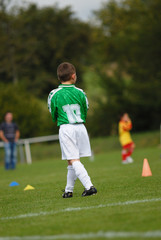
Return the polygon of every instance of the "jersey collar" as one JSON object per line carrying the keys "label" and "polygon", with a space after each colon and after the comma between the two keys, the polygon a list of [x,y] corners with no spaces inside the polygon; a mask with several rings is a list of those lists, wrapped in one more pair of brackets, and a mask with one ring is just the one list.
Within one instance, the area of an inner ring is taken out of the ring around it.
{"label": "jersey collar", "polygon": [[61,88],[64,87],[75,87],[75,85],[73,84],[61,84],[57,87]]}

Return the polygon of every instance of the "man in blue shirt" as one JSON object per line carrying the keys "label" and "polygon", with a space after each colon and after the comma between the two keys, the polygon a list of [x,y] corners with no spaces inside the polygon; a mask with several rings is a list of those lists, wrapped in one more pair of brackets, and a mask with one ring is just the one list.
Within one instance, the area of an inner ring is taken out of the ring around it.
{"label": "man in blue shirt", "polygon": [[5,168],[6,170],[11,169],[15,169],[16,165],[16,154],[17,156],[16,149],[16,144],[20,136],[20,132],[17,124],[12,121],[13,119],[13,115],[11,112],[7,112],[5,115],[5,120],[0,126],[0,136],[3,142],[4,142],[5,154]]}

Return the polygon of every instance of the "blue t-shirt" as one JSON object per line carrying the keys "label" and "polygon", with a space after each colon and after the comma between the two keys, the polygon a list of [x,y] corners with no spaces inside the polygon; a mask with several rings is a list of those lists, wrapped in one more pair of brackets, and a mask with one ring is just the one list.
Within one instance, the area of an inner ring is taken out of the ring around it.
{"label": "blue t-shirt", "polygon": [[13,122],[9,123],[3,122],[0,126],[0,130],[3,131],[4,136],[6,137],[9,142],[14,142],[15,136],[16,131],[19,130],[18,126],[17,124]]}

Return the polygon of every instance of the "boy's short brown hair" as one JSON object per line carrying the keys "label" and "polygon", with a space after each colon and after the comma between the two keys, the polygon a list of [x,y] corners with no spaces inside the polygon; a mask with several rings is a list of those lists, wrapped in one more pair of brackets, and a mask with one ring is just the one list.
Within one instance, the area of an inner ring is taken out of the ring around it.
{"label": "boy's short brown hair", "polygon": [[64,62],[60,64],[57,69],[57,75],[59,80],[63,82],[65,82],[71,79],[72,74],[76,73],[75,67],[70,63],[68,62]]}

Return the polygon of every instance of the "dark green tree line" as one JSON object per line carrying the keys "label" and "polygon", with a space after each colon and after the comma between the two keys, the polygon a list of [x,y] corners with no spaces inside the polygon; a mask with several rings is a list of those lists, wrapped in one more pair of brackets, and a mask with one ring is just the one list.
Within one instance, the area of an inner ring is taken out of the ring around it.
{"label": "dark green tree line", "polygon": [[0,23],[1,41],[1,45],[4,47],[1,49],[0,70],[0,78],[2,82],[15,82],[26,84],[26,89],[30,89],[30,92],[39,97],[45,96],[53,87],[57,86],[56,69],[58,65],[63,61],[72,61],[76,66],[79,65],[79,73],[81,77],[82,66],[85,64],[88,50],[90,43],[90,26],[72,17],[72,13],[69,7],[60,10],[56,8],[48,8],[38,9],[36,5],[31,5],[26,9],[21,7],[16,14],[9,13],[2,11],[0,13],[1,25]]}
{"label": "dark green tree line", "polygon": [[[24,127],[24,136],[29,136],[32,131],[33,136],[52,133],[56,129],[48,126],[48,122],[52,123],[47,112],[46,99],[50,90],[57,87],[58,83],[56,73],[57,66],[63,61],[70,61],[76,66],[78,78],[78,86],[83,87],[89,97],[90,103],[90,107],[87,124],[91,135],[102,135],[113,134],[117,132],[118,115],[123,111],[128,111],[134,123],[134,130],[141,131],[159,128],[161,117],[161,67],[161,30],[160,26],[161,18],[161,0],[122,0],[120,1],[112,0],[105,2],[99,10],[94,13],[95,22],[92,24],[83,22],[74,17],[73,13],[70,7],[62,9],[57,8],[57,6],[39,9],[36,5],[30,5],[27,7],[16,7],[14,11],[8,7],[12,0],[0,0],[0,77],[1,87],[6,89],[1,94],[1,120],[3,115],[8,108],[12,109],[16,112],[17,108],[16,118],[22,125],[22,130]],[[37,119],[34,114],[32,124],[30,124],[29,119],[36,104],[44,119]],[[29,98],[31,103],[28,107],[23,109],[22,105],[22,98]],[[10,98],[6,101],[7,94],[12,90],[13,85],[14,95],[12,91],[14,101]],[[18,108],[15,107],[20,100],[21,103]],[[37,131],[33,128],[36,124],[42,127],[36,127]]]}
{"label": "dark green tree line", "polygon": [[159,128],[161,117],[161,67],[161,30],[160,26],[161,16],[161,2],[158,0],[150,0],[146,1],[138,0],[123,0],[118,2],[113,0],[106,3],[96,14],[100,24],[103,34],[102,39],[101,60],[97,69],[102,75],[102,79],[101,83],[106,92],[107,100],[103,106],[98,109],[101,118],[97,115],[96,119],[98,127],[100,119],[102,119],[101,124],[98,130],[97,135],[102,128],[107,129],[102,133],[107,134],[111,132],[116,131],[119,112],[128,111],[132,117],[134,124],[134,129],[143,131],[153,129]]}

